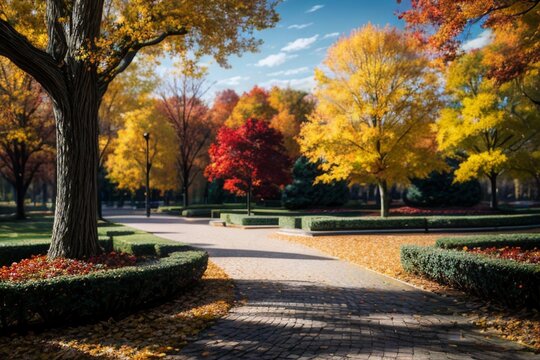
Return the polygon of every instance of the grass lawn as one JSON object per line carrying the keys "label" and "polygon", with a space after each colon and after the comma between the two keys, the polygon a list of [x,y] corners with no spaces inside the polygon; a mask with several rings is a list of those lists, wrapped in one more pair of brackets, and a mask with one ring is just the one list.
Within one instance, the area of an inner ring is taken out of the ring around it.
{"label": "grass lawn", "polygon": [[275,235],[276,237],[318,249],[323,252],[347,261],[407,282],[424,289],[442,294],[455,296],[458,301],[469,304],[470,312],[462,314],[475,319],[474,323],[484,329],[490,329],[494,330],[504,337],[532,347],[540,353],[540,312],[524,309],[508,309],[462,293],[439,284],[405,272],[401,266],[400,257],[400,246],[406,244],[414,244],[424,246],[434,245],[436,239],[445,235],[439,234],[405,234],[403,235],[372,235],[299,237],[295,236]]}

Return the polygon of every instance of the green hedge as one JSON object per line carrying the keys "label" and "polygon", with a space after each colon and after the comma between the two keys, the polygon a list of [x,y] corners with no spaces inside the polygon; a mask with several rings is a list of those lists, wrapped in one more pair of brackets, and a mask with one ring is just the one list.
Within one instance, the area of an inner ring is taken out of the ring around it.
{"label": "green hedge", "polygon": [[117,316],[167,298],[177,293],[184,287],[194,281],[200,279],[206,268],[208,257],[204,251],[191,251],[187,252],[176,252],[153,263],[131,267],[97,272],[81,276],[66,276],[43,280],[17,283],[13,282],[0,282],[0,322],[3,328],[24,328],[30,323],[36,322],[51,325],[66,325],[88,320],[94,320],[111,316]]}
{"label": "green hedge", "polygon": [[401,246],[401,264],[406,271],[424,276],[444,284],[468,291],[482,297],[499,301],[513,307],[525,306],[538,308],[540,304],[540,266],[532,264],[521,263],[510,260],[496,259],[485,256],[463,252],[432,247],[422,247],[414,245]]}
{"label": "green hedge", "polygon": [[252,216],[236,214],[221,214],[221,218],[229,224],[245,226],[277,226],[279,223],[279,216]]}
{"label": "green hedge", "polygon": [[475,216],[443,216],[421,217],[415,216],[382,218],[378,217],[352,217],[348,218],[340,217],[316,217],[310,216],[302,218],[302,229],[309,231],[363,230],[390,229],[441,229],[481,227],[518,226],[527,225],[540,225],[540,215],[534,214],[525,214],[523,215],[497,215]]}
{"label": "green hedge", "polygon": [[445,237],[437,239],[435,246],[439,248],[450,249],[460,249],[466,246],[470,248],[479,247],[489,247],[494,246],[498,247],[511,246],[518,246],[524,249],[540,248],[540,233],[524,233],[522,234],[494,234],[478,235],[454,237]]}
{"label": "green hedge", "polygon": [[291,229],[301,229],[302,227],[302,218],[300,217],[289,217],[281,216],[283,217],[279,217],[279,226],[280,228]]}
{"label": "green hedge", "polygon": [[181,211],[181,215],[185,217],[211,217],[211,212],[214,210],[207,208],[209,209],[188,209]]}

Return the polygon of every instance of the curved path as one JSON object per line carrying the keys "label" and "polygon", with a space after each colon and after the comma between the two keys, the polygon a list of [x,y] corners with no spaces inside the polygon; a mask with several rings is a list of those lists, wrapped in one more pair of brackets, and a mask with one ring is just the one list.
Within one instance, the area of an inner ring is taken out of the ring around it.
{"label": "curved path", "polygon": [[464,311],[449,298],[440,297],[326,255],[316,250],[285,241],[267,238],[274,230],[244,230],[209,226],[207,219],[188,220],[170,216],[154,216],[150,219],[137,215],[108,216],[113,221],[147,231],[168,239],[176,240],[206,249],[214,262],[223,268],[236,282],[240,297],[244,297],[248,300],[244,305],[234,308],[231,313],[202,334],[197,341],[188,345],[176,359],[421,359],[537,359],[534,354],[520,350],[516,344],[499,339],[489,339],[480,333],[458,313]]}

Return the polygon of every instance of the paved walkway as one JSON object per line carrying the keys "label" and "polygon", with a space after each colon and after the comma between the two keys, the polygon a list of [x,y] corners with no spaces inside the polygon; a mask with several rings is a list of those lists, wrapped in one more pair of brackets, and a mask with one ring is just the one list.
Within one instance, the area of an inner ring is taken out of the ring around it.
{"label": "paved walkway", "polygon": [[236,281],[240,295],[249,299],[245,305],[233,309],[231,313],[202,334],[197,341],[187,346],[176,359],[410,359],[527,359],[539,358],[532,353],[520,351],[516,344],[498,339],[487,339],[458,314],[464,311],[449,298],[438,297],[300,245],[267,237],[273,230],[244,230],[228,228],[210,227],[207,220],[185,220],[177,217],[157,216],[147,219],[141,216],[109,216],[111,220],[153,233],[162,237],[187,243],[206,249],[214,262],[220,266]]}

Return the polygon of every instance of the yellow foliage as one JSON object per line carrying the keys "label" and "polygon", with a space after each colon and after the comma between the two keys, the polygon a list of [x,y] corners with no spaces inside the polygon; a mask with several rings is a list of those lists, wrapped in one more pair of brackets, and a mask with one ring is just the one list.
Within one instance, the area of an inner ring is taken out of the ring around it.
{"label": "yellow foliage", "polygon": [[164,191],[178,188],[178,179],[175,164],[175,156],[177,149],[174,132],[170,125],[156,109],[154,102],[148,101],[141,104],[139,109],[124,114],[124,128],[119,130],[116,145],[107,162],[108,176],[114,182],[118,183],[119,188],[134,191],[145,185],[146,163],[146,143],[143,135],[146,131],[150,134],[149,149],[149,157],[152,164],[150,178],[150,188]]}
{"label": "yellow foliage", "polygon": [[410,177],[425,177],[433,170],[444,166],[436,154],[433,124],[440,107],[437,76],[432,70],[428,59],[414,40],[403,33],[389,27],[382,29],[370,24],[355,31],[348,37],[340,40],[330,48],[324,63],[326,69],[317,69],[315,75],[317,83],[316,96],[318,101],[316,110],[302,128],[300,141],[302,152],[312,160],[324,159],[323,169],[328,172],[317,180],[327,182],[337,179],[349,179],[365,183],[408,183]]}

